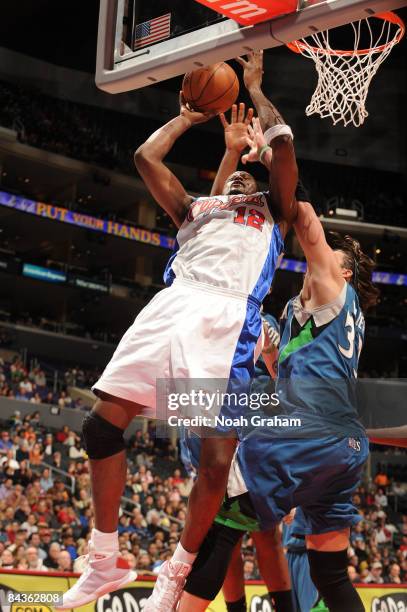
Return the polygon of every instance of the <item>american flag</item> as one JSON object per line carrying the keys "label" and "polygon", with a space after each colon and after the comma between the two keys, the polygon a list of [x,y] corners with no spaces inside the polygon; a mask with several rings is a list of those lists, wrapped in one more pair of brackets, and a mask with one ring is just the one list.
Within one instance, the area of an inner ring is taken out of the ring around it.
{"label": "american flag", "polygon": [[136,25],[134,39],[134,49],[144,47],[164,39],[169,38],[170,34],[171,20],[171,13],[168,13],[160,17],[154,18],[140,24]]}

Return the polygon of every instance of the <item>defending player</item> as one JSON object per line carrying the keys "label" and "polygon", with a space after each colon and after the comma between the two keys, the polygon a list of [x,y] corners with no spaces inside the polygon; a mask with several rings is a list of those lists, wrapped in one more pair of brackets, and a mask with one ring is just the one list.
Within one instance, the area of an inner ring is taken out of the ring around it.
{"label": "defending player", "polygon": [[[234,173],[226,182],[222,195],[195,199],[187,193],[180,182],[162,161],[180,136],[194,125],[209,120],[211,115],[194,112],[181,101],[180,114],[154,133],[136,152],[135,164],[146,185],[157,202],[170,216],[178,228],[177,249],[168,264],[165,274],[167,288],[156,295],[125,334],[94,390],[99,398],[90,415],[84,419],[83,433],[90,462],[95,521],[90,540],[88,567],[75,586],[64,595],[62,609],[74,608],[85,604],[133,580],[135,576],[119,554],[117,528],[119,506],[126,476],[126,459],[123,433],[135,415],[156,416],[156,379],[223,379],[248,384],[253,374],[254,352],[261,329],[260,305],[270,286],[287,228],[296,217],[296,206],[293,198],[297,179],[297,169],[291,131],[274,107],[260,92],[256,91],[257,101],[274,155],[269,192],[258,192],[256,181],[248,172]],[[190,498],[188,514],[181,541],[171,561],[162,566],[153,594],[144,611],[170,612],[176,605],[187,574],[202,542],[221,504],[236,443],[236,431],[230,430],[222,437],[208,437],[203,440],[200,472]],[[222,414],[239,416],[240,406],[221,406]]]}
{"label": "defending player", "polygon": [[[293,507],[297,508],[293,531],[305,534],[312,579],[331,612],[363,611],[364,607],[347,574],[347,550],[349,543],[349,528],[361,519],[352,503],[352,493],[358,485],[368,451],[366,434],[357,417],[352,382],[355,378],[364,332],[364,318],[362,312],[376,303],[378,292],[370,280],[374,263],[361,251],[359,243],[349,237],[336,236],[329,247],[318,218],[309,202],[299,202],[294,228],[307,260],[307,271],[301,293],[287,304],[283,318],[279,360],[279,375],[277,387],[284,412],[301,420],[302,426],[295,434],[284,434],[275,427],[264,427],[250,433],[240,444],[234,471],[237,476],[232,487],[237,498],[248,491],[263,530],[273,528]],[[204,610],[204,603],[194,597],[194,584],[199,583],[199,572],[194,569],[188,579],[179,610],[183,612]],[[246,159],[254,161],[262,150],[264,164],[271,164],[272,152],[268,150],[258,121],[253,119],[252,150]],[[208,562],[200,563],[201,577],[210,570],[211,558],[207,554]],[[218,570],[218,577],[221,585],[223,577]]]}
{"label": "defending player", "polygon": [[[189,607],[197,611],[206,609],[208,602],[215,598],[221,584],[226,606],[228,612],[246,612],[247,606],[243,574],[243,563],[241,553],[242,534],[249,532],[255,545],[260,573],[268,589],[275,612],[294,612],[288,564],[284,554],[279,525],[265,533],[262,533],[248,493],[235,497],[233,492],[235,477],[234,468],[237,464],[233,461],[229,476],[230,486],[221,508],[206,538],[193,567],[192,573],[188,579],[188,593],[194,594]],[[274,359],[274,351],[280,341],[274,316],[262,314],[264,331],[262,351],[263,357],[256,362],[256,375],[252,383],[251,394],[270,394],[274,391],[269,377],[275,378]],[[200,439],[192,433],[185,432],[185,436],[181,441],[181,457],[185,467],[190,475],[196,476],[199,469]],[[227,573],[222,585],[225,568]],[[185,600],[182,605],[189,605]]]}

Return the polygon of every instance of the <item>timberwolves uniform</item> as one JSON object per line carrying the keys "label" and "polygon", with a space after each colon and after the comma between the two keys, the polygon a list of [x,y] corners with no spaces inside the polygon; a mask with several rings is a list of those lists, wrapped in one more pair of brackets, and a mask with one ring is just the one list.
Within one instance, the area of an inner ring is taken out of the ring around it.
{"label": "timberwolves uniform", "polygon": [[285,547],[290,576],[292,587],[293,600],[295,612],[310,612],[318,600],[318,591],[311,580],[309,563],[306,548],[305,537],[299,537],[294,531],[295,522],[288,525],[283,524],[283,546]]}
{"label": "timberwolves uniform", "polygon": [[[249,195],[237,195],[196,198],[189,207],[184,221],[177,234],[175,251],[166,268],[164,278],[167,287],[158,293],[141,312],[123,337],[105,370],[93,389],[140,404],[145,407],[143,414],[148,417],[166,418],[166,414],[157,414],[156,395],[157,379],[224,379],[227,386],[232,379],[249,383],[254,371],[255,350],[261,331],[260,305],[270,287],[279,257],[283,249],[283,239],[270,211],[270,199],[267,191]],[[226,417],[240,416],[241,407],[225,405],[221,408]]]}
{"label": "timberwolves uniform", "polygon": [[354,389],[358,360],[363,341],[364,320],[355,291],[350,284],[345,283],[340,295],[331,303],[308,312],[302,305],[298,295],[288,303],[282,318],[277,387],[281,412],[301,420],[301,426],[295,430],[273,427],[260,427],[250,433],[240,444],[237,456],[240,471],[263,530],[272,527],[296,506],[298,516],[294,522],[301,520],[302,535],[322,533],[342,529],[355,524],[361,519],[352,503],[352,495],[358,485],[364,464],[368,455],[368,441],[357,416]]}

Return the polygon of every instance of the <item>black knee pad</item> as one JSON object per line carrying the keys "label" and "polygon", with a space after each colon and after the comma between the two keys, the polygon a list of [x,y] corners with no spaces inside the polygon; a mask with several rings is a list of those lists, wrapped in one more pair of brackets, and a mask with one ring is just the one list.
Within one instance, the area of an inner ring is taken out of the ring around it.
{"label": "black knee pad", "polygon": [[310,571],[312,580],[320,593],[325,603],[331,612],[343,612],[345,609],[353,612],[364,612],[364,607],[359,595],[350,581],[347,571],[348,560],[347,553],[347,549],[335,552],[325,552],[309,549],[307,552],[310,565]]}
{"label": "black knee pad", "polygon": [[216,596],[222,587],[233,550],[242,535],[242,531],[214,523],[200,548],[199,553],[193,565],[192,571],[188,576],[184,590],[189,593],[203,599],[212,601]]}
{"label": "black knee pad", "polygon": [[240,600],[233,602],[225,602],[227,610],[227,612],[247,612],[247,603],[246,598],[244,595]]}
{"label": "black knee pad", "polygon": [[125,449],[125,442],[123,436],[123,430],[117,427],[97,414],[93,411],[83,419],[82,430],[85,448],[90,459],[103,459],[117,454]]}

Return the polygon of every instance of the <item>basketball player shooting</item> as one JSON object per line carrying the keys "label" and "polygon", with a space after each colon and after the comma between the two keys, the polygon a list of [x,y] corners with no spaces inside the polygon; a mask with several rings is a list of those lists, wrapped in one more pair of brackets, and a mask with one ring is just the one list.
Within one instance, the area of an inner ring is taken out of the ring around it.
{"label": "basketball player shooting", "polygon": [[[248,172],[235,172],[227,178],[221,195],[193,200],[161,161],[180,134],[202,116],[181,105],[182,123],[177,120],[179,127],[164,149],[161,138],[153,135],[139,152],[138,168],[147,186],[159,204],[169,213],[180,228],[177,239],[179,249],[167,268],[166,274],[177,294],[175,298],[182,314],[182,353],[187,362],[172,365],[172,375],[193,378],[221,378],[240,381],[248,386],[254,374],[255,349],[262,327],[260,306],[270,287],[287,230],[295,218],[295,203],[294,196],[298,175],[291,131],[273,105],[261,92],[259,80],[256,108],[263,120],[267,138],[274,155],[274,162],[270,170],[270,190],[264,193],[258,191],[254,178]],[[146,605],[145,612],[175,610],[187,575],[223,499],[230,466],[236,445],[236,430],[230,429],[221,436],[202,439],[199,474],[190,497],[186,521],[180,542],[172,559],[162,565],[153,592]],[[221,414],[237,418],[242,412],[242,406],[221,407]],[[193,304],[195,323],[191,326],[186,315],[187,304]],[[171,333],[179,344],[180,332],[172,328]],[[226,172],[228,159],[224,158],[220,167]],[[206,302],[209,295],[215,295],[217,299]],[[198,365],[196,354],[199,350],[201,357]],[[253,66],[248,60],[247,69]]]}
{"label": "basketball player shooting", "polygon": [[[259,193],[255,179],[248,173],[230,176],[221,195],[194,199],[162,161],[178,138],[193,126],[210,119],[212,114],[196,112],[186,106],[181,98],[179,115],[155,132],[135,153],[135,164],[147,187],[157,202],[170,216],[178,228],[177,248],[165,271],[166,288],[157,294],[125,334],[100,379],[93,387],[98,399],[83,425],[83,434],[90,462],[95,521],[89,545],[88,567],[75,585],[64,596],[61,609],[74,608],[85,604],[134,580],[135,576],[119,554],[117,529],[118,515],[126,474],[124,431],[136,415],[156,417],[156,379],[183,378],[218,378],[250,381],[253,374],[255,345],[261,332],[260,306],[271,284],[285,234],[296,215],[293,199],[297,178],[297,168],[291,131],[272,104],[262,95],[258,108],[274,156],[269,191]],[[167,612],[174,609],[199,548],[221,504],[236,443],[236,431],[232,429],[221,432],[221,437],[208,437],[202,440],[201,470],[191,495],[186,523],[180,543],[171,560],[163,564],[152,596],[144,611]],[[239,416],[240,406],[221,406],[227,416]]]}

